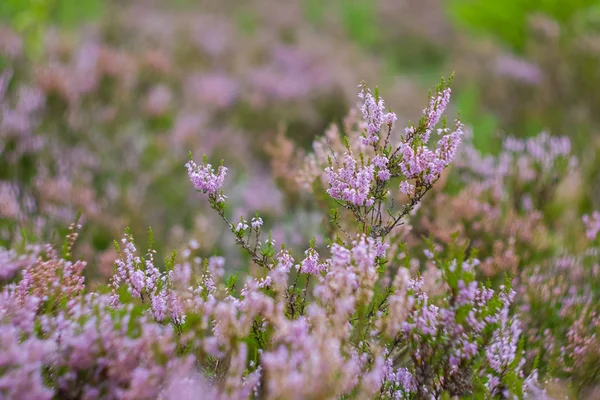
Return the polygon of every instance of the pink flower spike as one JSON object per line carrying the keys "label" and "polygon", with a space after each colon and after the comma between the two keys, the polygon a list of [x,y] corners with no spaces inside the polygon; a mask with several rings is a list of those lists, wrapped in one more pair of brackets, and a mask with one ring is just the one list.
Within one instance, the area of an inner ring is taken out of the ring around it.
{"label": "pink flower spike", "polygon": [[188,171],[188,175],[192,183],[197,190],[214,195],[217,195],[219,190],[221,190],[224,183],[224,180],[227,172],[227,168],[223,166],[218,167],[216,174],[211,164],[205,163],[199,166],[194,161],[190,160],[186,165]]}

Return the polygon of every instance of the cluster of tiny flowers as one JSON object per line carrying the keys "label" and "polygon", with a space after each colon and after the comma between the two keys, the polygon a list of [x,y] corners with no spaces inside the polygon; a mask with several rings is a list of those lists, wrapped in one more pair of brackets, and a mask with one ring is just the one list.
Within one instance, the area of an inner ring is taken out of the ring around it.
{"label": "cluster of tiny flowers", "polygon": [[263,222],[262,218],[258,217],[254,217],[251,222],[251,225],[253,229],[258,230],[262,227],[263,223]]}
{"label": "cluster of tiny flowers", "polygon": [[245,220],[241,220],[237,225],[236,224],[235,231],[241,234],[249,228],[249,226]]}
{"label": "cluster of tiny flowers", "polygon": [[[520,358],[518,342],[522,331],[520,321],[509,316],[508,307],[508,301],[501,311],[499,320],[500,324],[500,329],[495,332],[491,343],[486,352],[486,357],[490,367],[496,374],[489,374],[488,389],[492,395],[502,394],[507,397],[507,392],[503,394],[504,389],[502,388],[500,379],[505,372],[513,365],[514,361]],[[522,374],[521,369],[526,359],[521,359],[515,369],[517,373]],[[510,297],[514,296],[514,292],[511,292]]]}
{"label": "cluster of tiny flowers", "polygon": [[375,145],[379,142],[382,126],[387,125],[391,129],[393,123],[397,120],[397,116],[393,112],[385,112],[384,101],[381,97],[375,98],[369,89],[362,87],[362,89],[358,96],[358,97],[364,101],[361,110],[366,126],[366,135],[361,138],[364,145]]}
{"label": "cluster of tiny flowers", "polygon": [[[510,136],[505,138],[502,145],[502,150],[498,156],[494,157],[489,155],[483,156],[475,149],[471,143],[463,147],[458,158],[458,166],[465,168],[476,176],[485,178],[491,184],[496,185],[514,179],[524,183],[533,182],[542,182],[546,180],[552,181],[566,174],[577,165],[577,159],[570,156],[571,146],[569,138],[565,136],[559,137],[551,136],[545,131],[534,137],[526,139],[520,139]],[[502,187],[498,187],[497,191],[502,191]]]}
{"label": "cluster of tiny flowers", "polygon": [[274,267],[269,271],[269,276],[279,289],[286,288],[289,273],[294,264],[294,260],[290,253],[286,250],[282,250],[276,257],[276,263]]}
{"label": "cluster of tiny flowers", "polygon": [[437,143],[436,150],[433,151],[423,144],[418,144],[416,136],[411,136],[412,140],[407,140],[402,142],[399,149],[402,156],[401,168],[404,175],[407,179],[415,179],[422,176],[427,183],[431,184],[454,159],[463,134],[463,127],[459,120],[457,121],[455,129],[451,132],[443,136]]}
{"label": "cluster of tiny flowers", "polygon": [[417,383],[413,376],[408,369],[404,367],[394,368],[393,361],[389,356],[386,360],[385,388],[385,393],[389,394],[390,398],[395,399],[410,399],[412,394],[416,392]]}
{"label": "cluster of tiny flowers", "polygon": [[357,206],[364,206],[369,207],[373,205],[374,199],[371,195],[371,184],[373,180],[375,168],[374,165],[359,166],[357,162],[350,153],[345,153],[342,165],[334,169],[332,165],[326,169],[326,176],[330,186],[326,192],[333,198],[337,200],[344,201]]}
{"label": "cluster of tiny flowers", "polygon": [[316,250],[310,248],[305,251],[305,257],[297,268],[299,272],[304,273],[311,275],[318,275],[326,269],[327,265],[319,262],[319,255]]}
{"label": "cluster of tiny flowers", "polygon": [[9,281],[17,276],[19,272],[20,272],[29,265],[34,264],[40,250],[41,249],[29,248],[27,249],[27,253],[23,254],[19,254],[13,249],[8,249],[0,248],[0,281]]}
{"label": "cluster of tiny flowers", "polygon": [[424,139],[425,142],[427,142],[430,134],[433,129],[440,121],[450,101],[451,93],[451,89],[448,87],[431,96],[430,97],[428,107],[423,110],[423,113],[426,119],[426,129]]}
{"label": "cluster of tiny flowers", "polygon": [[[458,147],[462,139],[464,127],[458,119],[453,128],[441,127],[437,131],[441,137],[434,146],[428,147],[430,133],[440,122],[450,97],[450,89],[443,87],[430,100],[430,106],[424,110],[424,115],[419,125],[412,125],[405,129],[405,133],[397,143],[392,130],[396,117],[394,113],[384,111],[384,101],[378,94],[375,96],[363,86],[359,97],[364,99],[361,109],[362,113],[351,114],[345,122],[345,137],[335,125],[327,131],[326,138],[316,140],[313,144],[314,152],[305,157],[301,170],[301,176],[298,180],[304,188],[310,189],[316,178],[320,177],[326,188],[328,194],[356,213],[362,212],[357,207],[370,207],[374,205],[378,213],[376,226],[384,226],[381,210],[385,203],[393,196],[388,187],[394,177],[404,178],[398,183],[400,192],[413,199],[405,208],[406,213],[410,212],[421,198],[452,162],[456,156]],[[384,125],[388,127],[384,145],[382,145],[382,130]],[[387,234],[389,227],[396,224],[392,222],[386,227],[375,235]],[[367,126],[363,131],[359,130],[362,126]]]}
{"label": "cluster of tiny flowers", "polygon": [[437,333],[438,325],[439,307],[429,303],[429,298],[427,294],[421,290],[421,288],[424,282],[422,278],[417,280],[411,279],[408,283],[408,289],[414,293],[416,306],[419,311],[411,315],[410,321],[406,321],[403,327],[405,334],[412,335],[418,341],[421,335],[426,335],[433,336]]}
{"label": "cluster of tiny flowers", "polygon": [[223,166],[219,166],[216,173],[211,164],[205,163],[199,166],[194,161],[190,160],[186,165],[189,178],[196,189],[205,193],[208,193],[216,196],[223,186],[225,177],[227,172],[227,168]]}
{"label": "cluster of tiny flowers", "polygon": [[2,346],[1,357],[2,372],[0,376],[0,398],[27,398],[45,400],[53,399],[53,391],[45,386],[40,372],[41,368],[52,359],[56,350],[56,345],[50,340],[39,339],[32,336],[22,339],[23,332],[16,326],[8,324],[0,324],[0,342]]}
{"label": "cluster of tiny flowers", "polygon": [[176,324],[182,324],[185,320],[185,315],[177,295],[172,288],[173,274],[172,270],[166,273],[159,271],[154,262],[154,250],[150,250],[147,256],[143,261],[138,255],[132,236],[128,234],[122,240],[123,248],[121,257],[115,261],[116,271],[112,278],[111,285],[112,289],[111,304],[115,308],[120,306],[119,290],[122,285],[126,285],[128,292],[135,298],[150,302],[152,315],[158,322],[163,321],[168,315]]}
{"label": "cluster of tiny flowers", "polygon": [[515,153],[525,153],[539,164],[545,170],[550,170],[553,166],[557,158],[563,157],[569,155],[571,151],[571,145],[568,137],[552,137],[547,131],[543,131],[537,136],[523,140],[520,140],[513,137],[508,137],[504,140],[503,147],[505,150]]}
{"label": "cluster of tiny flowers", "polygon": [[[330,183],[328,194],[355,213],[355,221],[342,220],[344,237],[330,235],[327,259],[314,241],[300,258],[284,246],[276,253],[271,237],[265,247],[259,240],[264,220],[258,216],[235,224],[229,221],[222,189],[227,168],[220,166],[216,173],[210,164],[187,163],[189,177],[197,191],[208,193],[209,203],[231,230],[235,240],[254,262],[243,277],[226,269],[224,257],[199,258],[200,245],[192,239],[165,261],[165,270],[160,270],[153,247],[141,257],[129,232],[120,243],[108,295],[85,286],[82,271],[86,263],[70,261],[75,234],[68,237],[64,259],[49,250],[42,256],[18,258],[14,253],[0,252],[0,258],[11,264],[5,280],[0,295],[0,397],[50,398],[83,398],[167,399],[203,396],[223,400],[261,399],[378,398],[409,399],[419,398],[518,397],[526,387],[536,387],[537,375],[522,379],[521,322],[510,310],[516,294],[503,286],[496,292],[476,279],[478,260],[467,259],[467,250],[433,244],[429,251],[402,240],[394,233],[379,233],[395,227],[376,220],[382,211],[374,202],[386,198],[390,179],[405,176],[399,190],[417,202],[454,158],[463,128],[459,121],[454,129],[440,128],[440,139],[433,151],[427,148],[428,135],[440,121],[451,95],[447,87],[431,98],[421,125],[408,128],[396,152],[386,139],[385,149],[378,146],[383,125],[392,126],[396,115],[384,112],[383,100],[363,89],[367,149],[357,162],[348,143],[341,165],[331,165],[325,173]],[[594,349],[595,338],[585,335],[598,318],[592,311],[571,325],[560,351],[577,357]],[[592,310],[595,298],[572,295],[565,301],[563,311],[580,301]],[[575,273],[571,259],[560,259],[560,269]],[[357,231],[345,228],[356,221]],[[419,274],[423,258],[426,270]]]}
{"label": "cluster of tiny flowers", "polygon": [[377,168],[377,179],[382,181],[386,181],[390,179],[391,174],[388,168],[388,164],[389,160],[386,156],[378,155],[372,160],[372,164]]}
{"label": "cluster of tiny flowers", "polygon": [[598,237],[598,232],[600,232],[600,214],[598,211],[594,211],[591,215],[584,215],[582,219],[586,229],[586,235],[589,240],[594,240]]}
{"label": "cluster of tiny flowers", "polygon": [[400,191],[404,194],[410,196],[414,195],[415,187],[414,185],[407,181],[402,181],[399,186]]}

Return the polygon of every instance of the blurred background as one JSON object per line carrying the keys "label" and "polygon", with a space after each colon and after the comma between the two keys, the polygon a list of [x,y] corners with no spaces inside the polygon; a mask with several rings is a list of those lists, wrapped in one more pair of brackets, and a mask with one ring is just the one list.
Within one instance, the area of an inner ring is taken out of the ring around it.
{"label": "blurred background", "polygon": [[[296,0],[198,1],[104,0],[1,0],[0,11],[0,246],[13,247],[32,241],[56,241],[81,211],[84,227],[76,252],[98,266],[92,274],[110,274],[115,254],[112,245],[128,225],[140,240],[151,225],[160,251],[198,240],[201,253],[235,254],[233,242],[188,181],[184,165],[191,150],[198,160],[204,153],[215,165],[223,158],[229,169],[226,192],[234,219],[260,212],[277,241],[301,246],[318,233],[321,215],[315,202],[302,195],[281,178],[281,159],[310,149],[313,140],[333,122],[339,124],[356,103],[359,82],[379,87],[387,105],[399,115],[399,128],[409,120],[417,121],[426,102],[428,90],[454,71],[452,112],[459,110],[464,123],[472,128],[474,147],[485,153],[498,153],[504,133],[527,138],[543,131],[571,138],[574,153],[584,160],[578,176],[581,194],[573,204],[574,216],[600,207],[600,2],[596,0]],[[233,256],[233,266],[244,261]]]}

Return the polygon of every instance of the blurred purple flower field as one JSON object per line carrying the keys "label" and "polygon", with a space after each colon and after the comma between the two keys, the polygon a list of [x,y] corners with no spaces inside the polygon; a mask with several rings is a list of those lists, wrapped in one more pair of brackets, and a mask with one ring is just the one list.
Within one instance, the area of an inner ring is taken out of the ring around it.
{"label": "blurred purple flower field", "polygon": [[205,2],[119,1],[11,0],[0,6],[0,399],[310,399],[597,398],[600,391],[600,119],[596,111],[600,105],[600,9],[594,1],[508,0],[502,6],[478,0],[279,2],[268,0]]}

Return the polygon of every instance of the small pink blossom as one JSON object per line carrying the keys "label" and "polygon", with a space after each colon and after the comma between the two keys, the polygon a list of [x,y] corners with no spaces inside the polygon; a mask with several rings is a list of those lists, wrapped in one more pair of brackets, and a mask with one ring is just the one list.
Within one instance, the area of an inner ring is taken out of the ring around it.
{"label": "small pink blossom", "polygon": [[186,164],[188,171],[188,175],[195,188],[200,191],[214,195],[217,195],[218,191],[222,188],[227,171],[227,168],[223,166],[218,167],[216,174],[211,164],[205,163],[199,166],[191,160]]}

